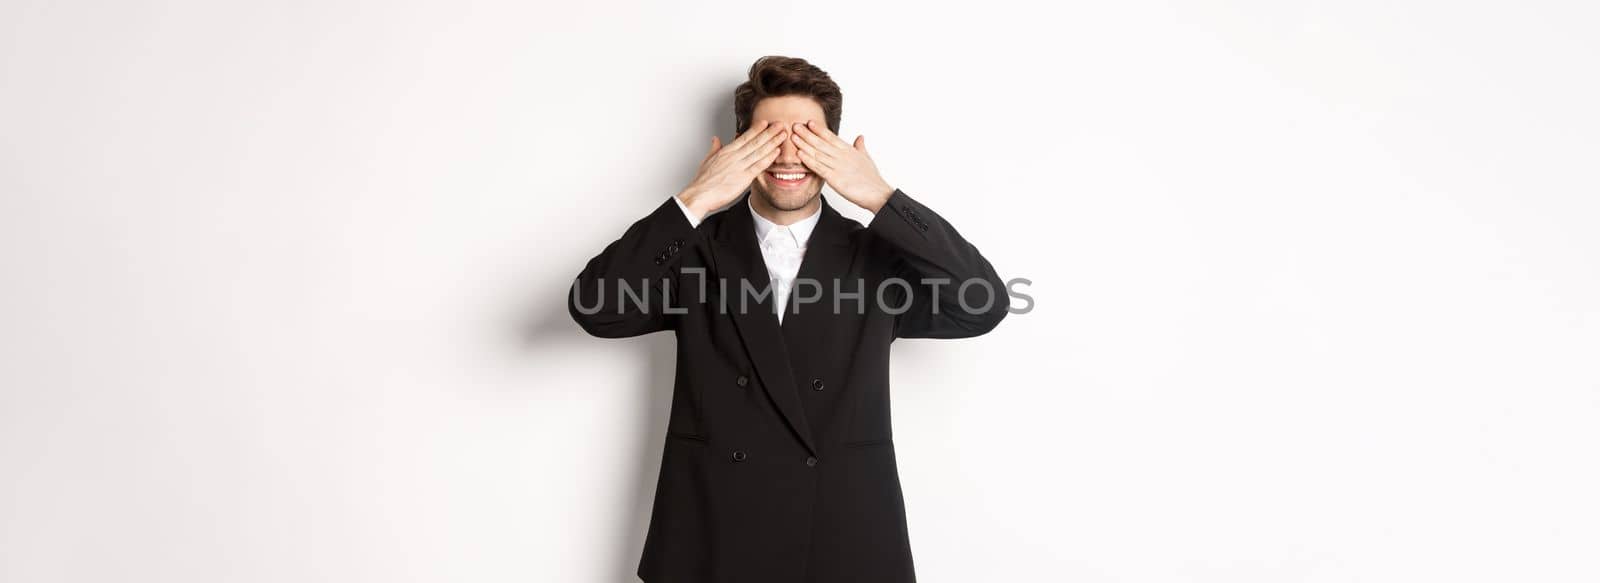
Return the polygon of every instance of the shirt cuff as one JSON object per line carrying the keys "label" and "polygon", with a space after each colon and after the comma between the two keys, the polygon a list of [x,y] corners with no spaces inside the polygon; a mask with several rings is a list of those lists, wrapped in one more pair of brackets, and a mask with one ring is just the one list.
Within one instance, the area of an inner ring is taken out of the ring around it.
{"label": "shirt cuff", "polygon": [[701,221],[701,219],[694,216],[688,207],[676,196],[672,196],[673,201],[676,202],[678,206],[682,211],[685,217],[693,227],[697,228]]}

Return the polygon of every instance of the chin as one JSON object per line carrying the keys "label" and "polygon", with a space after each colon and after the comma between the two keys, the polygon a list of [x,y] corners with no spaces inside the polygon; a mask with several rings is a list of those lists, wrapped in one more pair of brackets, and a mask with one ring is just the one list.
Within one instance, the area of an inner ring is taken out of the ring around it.
{"label": "chin", "polygon": [[820,195],[820,189],[809,193],[787,193],[775,194],[763,186],[758,185],[755,191],[768,205],[781,211],[793,211],[803,209]]}

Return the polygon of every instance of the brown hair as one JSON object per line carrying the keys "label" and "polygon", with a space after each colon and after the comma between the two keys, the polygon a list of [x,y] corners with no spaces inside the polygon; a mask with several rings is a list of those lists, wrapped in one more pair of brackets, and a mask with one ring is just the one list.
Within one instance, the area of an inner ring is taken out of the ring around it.
{"label": "brown hair", "polygon": [[780,56],[765,56],[756,60],[749,70],[748,80],[736,87],[734,108],[736,121],[735,135],[743,134],[750,126],[752,113],[759,101],[764,98],[797,95],[810,97],[820,105],[829,130],[836,134],[839,130],[842,108],[842,91],[826,72],[803,59]]}

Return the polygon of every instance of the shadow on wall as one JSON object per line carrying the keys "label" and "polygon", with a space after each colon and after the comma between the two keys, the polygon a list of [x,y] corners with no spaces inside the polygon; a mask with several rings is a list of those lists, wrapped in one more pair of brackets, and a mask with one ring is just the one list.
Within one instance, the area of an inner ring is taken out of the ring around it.
{"label": "shadow on wall", "polygon": [[606,541],[595,541],[595,548],[611,545],[608,564],[615,565],[616,571],[608,580],[637,581],[636,569],[645,536],[659,473],[675,375],[676,341],[671,332],[659,332],[628,339],[601,339],[586,335],[570,317],[565,303],[567,287],[563,286],[559,294],[543,294],[536,297],[561,298],[561,302],[537,306],[521,329],[524,346],[535,354],[574,351],[596,353],[603,351],[622,352],[621,361],[642,363],[636,382],[604,387],[581,387],[583,391],[626,391],[635,396],[633,402],[643,405],[630,411],[618,410],[608,422],[620,434],[613,443],[630,445],[636,456],[629,469],[618,474],[629,476],[632,487],[620,490],[628,494],[606,506],[633,509],[620,515],[620,522],[609,529]]}
{"label": "shadow on wall", "polygon": [[[609,538],[615,573],[610,580],[638,581],[636,573],[656,489],[675,377],[676,341],[671,332],[659,332],[628,339],[601,339],[588,336],[570,317],[566,303],[572,279],[591,257],[627,229],[625,224],[592,226],[601,234],[583,256],[570,258],[571,272],[539,283],[541,293],[517,295],[542,299],[527,308],[517,325],[517,336],[524,350],[536,355],[569,350],[587,352],[622,351],[623,360],[644,363],[643,374],[631,389],[644,406],[630,412],[618,412],[612,426],[633,433],[618,442],[633,444],[638,458],[633,462],[631,494],[615,503],[617,507],[634,509],[624,514]],[[649,195],[638,197],[639,217],[663,202],[661,192],[674,193],[692,180],[709,147],[713,132],[726,144],[734,129],[732,89],[706,103],[708,121],[695,144],[686,145],[675,159],[660,161],[682,168],[677,183],[666,188],[642,188]],[[718,80],[717,86],[732,88],[738,81]],[[587,387],[583,390],[621,390],[613,387]]]}

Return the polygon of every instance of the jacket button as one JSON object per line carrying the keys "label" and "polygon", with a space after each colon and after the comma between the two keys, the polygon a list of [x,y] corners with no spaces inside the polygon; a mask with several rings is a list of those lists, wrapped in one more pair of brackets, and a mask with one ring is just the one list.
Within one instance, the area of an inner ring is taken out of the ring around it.
{"label": "jacket button", "polygon": [[738,386],[743,387],[748,384],[748,379],[745,375],[741,375],[737,377],[736,382]]}
{"label": "jacket button", "polygon": [[733,451],[732,457],[734,461],[744,461],[747,457],[746,452],[742,451]]}
{"label": "jacket button", "polygon": [[812,381],[812,388],[815,390],[820,391],[824,389],[824,384],[823,379],[817,378]]}
{"label": "jacket button", "polygon": [[817,458],[813,457],[808,457],[805,462],[807,466],[810,466],[814,467],[817,463]]}

